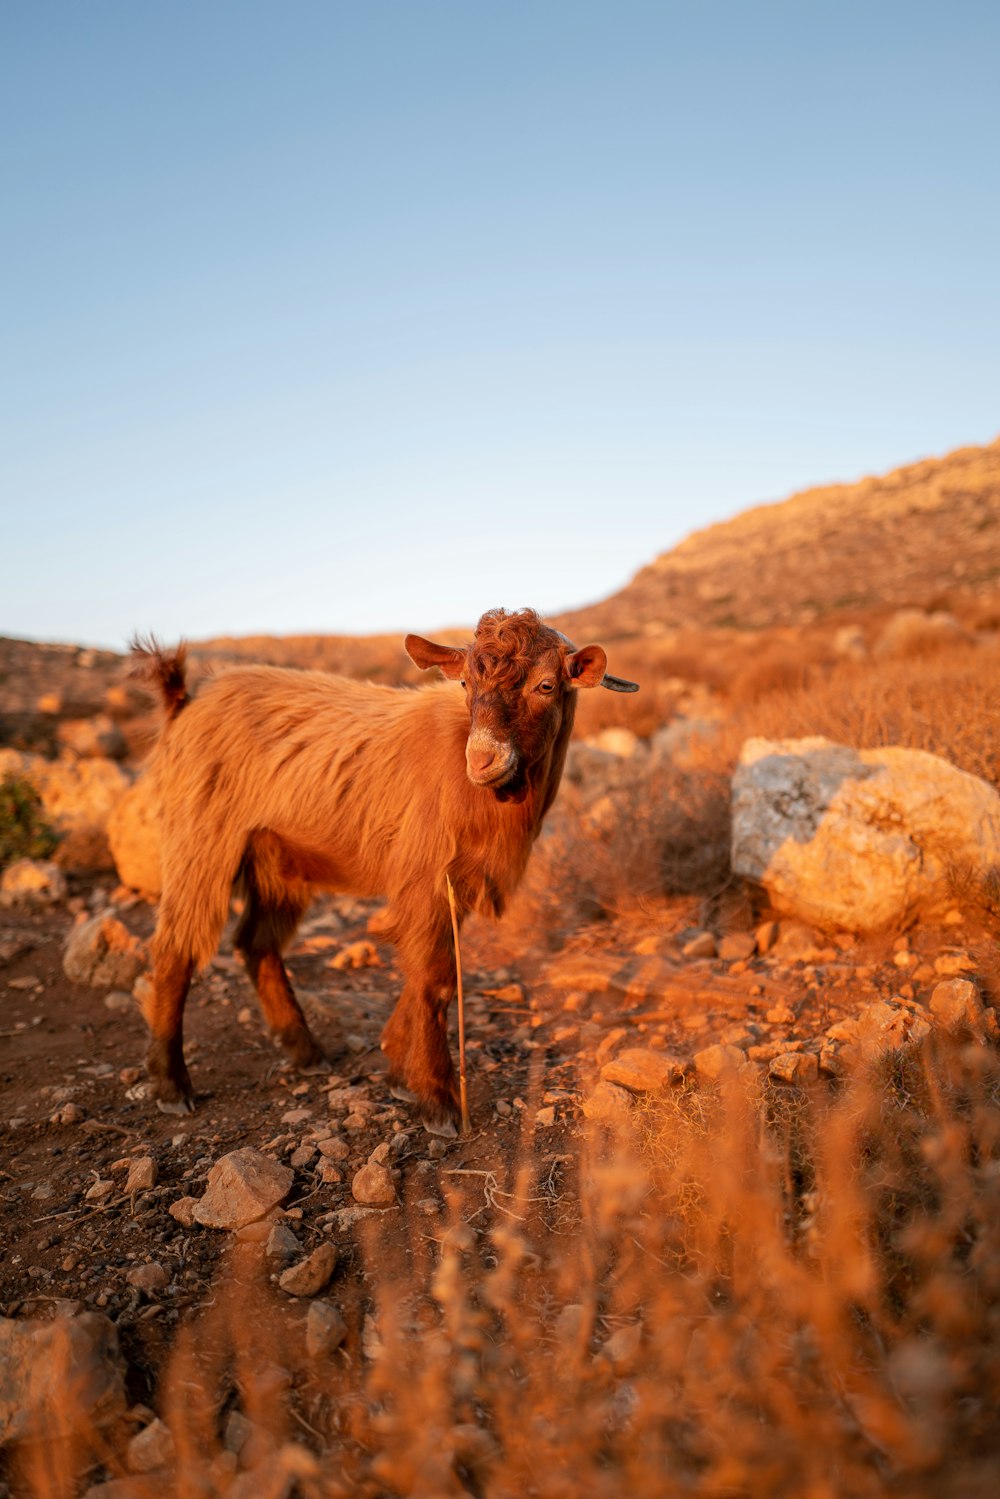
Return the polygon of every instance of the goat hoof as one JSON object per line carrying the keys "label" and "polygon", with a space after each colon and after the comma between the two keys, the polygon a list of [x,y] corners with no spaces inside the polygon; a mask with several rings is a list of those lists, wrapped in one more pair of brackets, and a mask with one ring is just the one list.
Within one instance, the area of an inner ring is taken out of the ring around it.
{"label": "goat hoof", "polygon": [[158,1110],[163,1113],[171,1115],[183,1116],[193,1113],[195,1109],[194,1100],[190,1097],[186,1096],[175,1100],[156,1099],[156,1105]]}
{"label": "goat hoof", "polygon": [[422,1121],[425,1131],[432,1135],[446,1139],[455,1139],[458,1135],[458,1129],[454,1121],[449,1118],[424,1117]]}

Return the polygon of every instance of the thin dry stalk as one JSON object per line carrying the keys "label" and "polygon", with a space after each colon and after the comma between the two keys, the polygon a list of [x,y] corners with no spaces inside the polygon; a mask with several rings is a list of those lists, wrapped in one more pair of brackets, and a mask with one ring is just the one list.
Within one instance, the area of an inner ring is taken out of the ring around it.
{"label": "thin dry stalk", "polygon": [[464,997],[461,954],[458,919],[454,891],[450,878],[446,871],[446,880],[455,947],[460,1065],[459,1071],[462,1126],[463,1132],[470,1132],[471,1126],[468,1108],[464,1011]]}

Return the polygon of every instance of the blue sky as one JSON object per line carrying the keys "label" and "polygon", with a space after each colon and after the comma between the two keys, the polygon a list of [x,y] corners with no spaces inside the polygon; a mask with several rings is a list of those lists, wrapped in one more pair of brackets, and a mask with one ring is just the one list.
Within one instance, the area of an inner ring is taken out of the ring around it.
{"label": "blue sky", "polygon": [[119,645],[134,627],[177,635],[423,629],[470,621],[494,604],[555,610],[607,596],[659,552],[700,526],[812,484],[861,476],[1000,432],[1000,91],[996,86],[1000,17],[996,4],[639,3],[635,0],[363,3],[41,3],[0,13],[0,633]]}

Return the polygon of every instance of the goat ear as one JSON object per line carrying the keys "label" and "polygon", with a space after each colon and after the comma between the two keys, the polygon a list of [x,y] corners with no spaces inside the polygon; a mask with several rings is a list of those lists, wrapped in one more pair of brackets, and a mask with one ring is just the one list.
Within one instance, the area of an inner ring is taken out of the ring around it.
{"label": "goat ear", "polygon": [[415,664],[422,669],[428,669],[434,666],[440,667],[447,678],[454,680],[460,679],[465,669],[465,652],[459,649],[435,643],[414,634],[408,634],[403,643],[407,653]]}
{"label": "goat ear", "polygon": [[599,645],[588,645],[568,655],[565,659],[565,667],[571,686],[591,688],[600,684],[606,671],[607,659],[605,651]]}

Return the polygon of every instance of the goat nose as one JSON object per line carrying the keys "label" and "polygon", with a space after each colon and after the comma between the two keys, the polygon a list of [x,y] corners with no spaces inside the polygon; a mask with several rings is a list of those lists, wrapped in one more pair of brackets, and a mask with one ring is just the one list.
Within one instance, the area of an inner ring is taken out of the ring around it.
{"label": "goat nose", "polygon": [[480,775],[487,771],[495,761],[496,755],[495,747],[474,747],[470,745],[467,750],[467,762],[469,770],[474,774]]}

